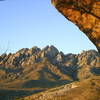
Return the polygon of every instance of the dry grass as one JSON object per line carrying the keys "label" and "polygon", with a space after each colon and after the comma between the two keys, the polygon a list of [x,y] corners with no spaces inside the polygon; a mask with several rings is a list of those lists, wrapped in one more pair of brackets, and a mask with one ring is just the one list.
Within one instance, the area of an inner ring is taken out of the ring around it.
{"label": "dry grass", "polygon": [[66,85],[52,89],[48,90],[48,91],[37,94],[23,98],[17,100],[100,100],[100,77],[93,77],[95,78],[88,79],[81,82],[76,82],[71,84],[76,84],[77,86],[78,87],[67,89],[69,88],[64,88],[68,86],[69,85]]}

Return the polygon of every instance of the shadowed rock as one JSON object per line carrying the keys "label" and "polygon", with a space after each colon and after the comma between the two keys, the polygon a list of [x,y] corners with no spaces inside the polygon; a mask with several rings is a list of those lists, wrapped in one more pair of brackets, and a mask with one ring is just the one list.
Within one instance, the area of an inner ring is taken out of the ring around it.
{"label": "shadowed rock", "polygon": [[66,18],[70,21],[72,22],[79,27],[80,30],[85,33],[88,38],[92,41],[97,48],[100,53],[100,0],[51,0],[52,3],[59,12],[65,16],[65,18]]}

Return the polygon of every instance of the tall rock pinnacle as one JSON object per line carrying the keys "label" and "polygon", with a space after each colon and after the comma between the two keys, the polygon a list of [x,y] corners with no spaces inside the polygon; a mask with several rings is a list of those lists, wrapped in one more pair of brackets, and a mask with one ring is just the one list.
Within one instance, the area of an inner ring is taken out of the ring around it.
{"label": "tall rock pinnacle", "polygon": [[59,12],[65,16],[65,18],[66,18],[78,26],[81,31],[87,35],[85,36],[89,36],[88,37],[94,44],[97,48],[100,53],[100,0],[51,0],[52,3]]}

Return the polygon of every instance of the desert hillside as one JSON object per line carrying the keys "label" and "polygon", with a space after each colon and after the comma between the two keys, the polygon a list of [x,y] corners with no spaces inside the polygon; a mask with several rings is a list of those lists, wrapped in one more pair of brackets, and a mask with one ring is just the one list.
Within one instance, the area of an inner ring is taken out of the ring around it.
{"label": "desert hillside", "polygon": [[[35,93],[47,90],[51,88],[53,88],[68,84],[72,84],[74,82],[81,82],[81,81],[89,79],[93,77],[99,77],[100,75],[100,54],[96,51],[95,50],[83,51],[82,53],[78,54],[65,54],[57,49],[56,47],[52,46],[46,46],[45,48],[41,49],[35,46],[36,47],[28,48],[24,48],[20,50],[15,53],[6,54],[2,54],[0,57],[0,98],[2,98],[2,96],[4,100],[7,100],[9,97],[9,100],[19,97],[23,97],[31,95]],[[7,97],[3,97],[6,93]]]}
{"label": "desert hillside", "polygon": [[84,81],[79,82],[75,82],[65,85],[51,89],[48,90],[44,92],[29,96],[24,98],[18,99],[19,100],[100,100],[100,94],[99,96],[100,92],[100,77],[92,77],[92,78],[84,80]]}

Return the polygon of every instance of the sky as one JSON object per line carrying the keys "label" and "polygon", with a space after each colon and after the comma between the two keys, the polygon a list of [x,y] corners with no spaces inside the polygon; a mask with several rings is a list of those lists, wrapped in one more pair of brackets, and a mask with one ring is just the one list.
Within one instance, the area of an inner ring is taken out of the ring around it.
{"label": "sky", "polygon": [[96,49],[95,47],[89,40],[75,25],[64,18],[51,4],[50,0],[3,0],[5,1],[0,1],[0,53],[4,52],[7,48],[8,50],[8,52],[15,52],[22,48],[30,48],[34,46],[38,46],[38,47],[42,48],[48,45],[53,45],[58,48],[59,51],[63,51],[65,53],[79,53],[83,51],[83,50]]}

